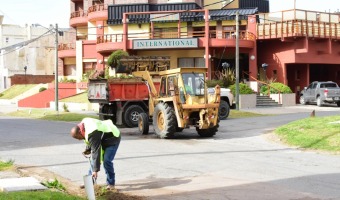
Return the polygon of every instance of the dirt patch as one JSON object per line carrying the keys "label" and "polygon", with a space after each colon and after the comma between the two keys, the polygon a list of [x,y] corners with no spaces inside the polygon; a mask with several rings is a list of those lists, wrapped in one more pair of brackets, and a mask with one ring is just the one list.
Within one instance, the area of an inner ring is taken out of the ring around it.
{"label": "dirt patch", "polygon": [[[65,178],[47,170],[42,168],[26,166],[15,166],[15,171],[21,175],[19,176],[25,177],[29,177],[27,176],[33,177],[42,182],[50,181],[56,179],[66,188],[66,193],[77,196],[81,197],[86,198],[86,193],[84,189],[80,189],[80,186]],[[107,191],[104,186],[97,185],[96,184],[95,189],[96,196],[100,196],[103,197],[108,200],[144,200],[147,198],[146,197],[131,195],[122,193],[118,191],[112,192],[114,191]]]}

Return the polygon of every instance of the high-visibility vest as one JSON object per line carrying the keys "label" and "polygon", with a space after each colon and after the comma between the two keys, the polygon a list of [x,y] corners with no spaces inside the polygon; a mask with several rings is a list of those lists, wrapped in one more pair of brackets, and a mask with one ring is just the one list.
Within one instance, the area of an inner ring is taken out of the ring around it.
{"label": "high-visibility vest", "polygon": [[[105,120],[103,121],[92,118],[84,118],[81,123],[83,123],[85,128],[85,138],[84,143],[85,141],[86,145],[89,145],[89,140],[88,142],[89,135],[95,131],[95,130],[103,132],[101,139],[102,137],[103,139],[104,134],[113,134],[113,136],[118,137],[120,136],[120,132],[116,126],[115,126],[111,120]],[[101,153],[100,162],[103,163],[104,151],[101,145]]]}
{"label": "high-visibility vest", "polygon": [[88,145],[88,138],[91,133],[96,130],[100,131],[107,134],[113,133],[113,136],[118,137],[120,136],[120,132],[117,127],[113,124],[111,120],[105,120],[103,121],[92,118],[84,118],[82,121],[83,125],[84,123],[85,131],[85,141]]}

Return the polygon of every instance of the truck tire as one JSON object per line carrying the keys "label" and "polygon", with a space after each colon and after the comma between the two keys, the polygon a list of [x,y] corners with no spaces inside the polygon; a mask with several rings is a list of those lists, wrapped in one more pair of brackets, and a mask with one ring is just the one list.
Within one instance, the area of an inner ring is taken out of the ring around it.
{"label": "truck tire", "polygon": [[147,135],[149,132],[149,118],[147,114],[143,112],[144,113],[140,113],[138,120],[138,128],[139,132],[143,135]]}
{"label": "truck tire", "polygon": [[228,103],[229,102],[227,102],[223,100],[221,100],[219,108],[219,118],[220,120],[224,120],[228,118],[230,111],[230,107]]}
{"label": "truck tire", "polygon": [[141,106],[137,105],[132,105],[125,109],[123,116],[124,122],[124,124],[128,127],[137,127],[138,125],[138,118],[140,114],[145,112]]}
{"label": "truck tire", "polygon": [[301,95],[299,99],[300,104],[302,105],[306,105],[307,103],[303,95]]}
{"label": "truck tire", "polygon": [[323,105],[322,101],[319,95],[317,98],[317,106],[320,107]]}
{"label": "truck tire", "polygon": [[101,110],[101,113],[105,114],[109,114],[112,116],[104,115],[99,115],[99,119],[102,120],[106,120],[110,119],[114,124],[116,124],[116,120],[115,111],[113,107],[109,105],[104,105]]}
{"label": "truck tire", "polygon": [[173,137],[175,132],[176,132],[176,117],[174,111],[174,109],[166,103],[161,102],[156,105],[153,116],[153,125],[156,135],[160,138],[171,138]]}

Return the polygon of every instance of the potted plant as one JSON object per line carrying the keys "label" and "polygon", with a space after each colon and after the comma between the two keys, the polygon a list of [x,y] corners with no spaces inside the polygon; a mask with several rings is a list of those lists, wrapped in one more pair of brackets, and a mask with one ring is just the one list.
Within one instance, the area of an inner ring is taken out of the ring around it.
{"label": "potted plant", "polygon": [[[254,92],[247,84],[243,83],[239,83],[239,108],[255,108],[256,106],[256,95]],[[236,85],[234,84],[229,87],[232,92],[236,98]]]}
{"label": "potted plant", "polygon": [[271,98],[283,106],[292,106],[296,105],[295,95],[290,88],[290,87],[282,83],[278,82],[274,82],[267,85],[265,85],[261,86],[260,90],[261,94],[265,95],[269,95],[270,97]]}

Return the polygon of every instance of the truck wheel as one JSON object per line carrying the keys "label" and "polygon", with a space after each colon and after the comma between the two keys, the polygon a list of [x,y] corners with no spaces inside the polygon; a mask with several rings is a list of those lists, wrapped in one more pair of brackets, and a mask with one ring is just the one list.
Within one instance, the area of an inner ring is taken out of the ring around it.
{"label": "truck wheel", "polygon": [[317,97],[317,106],[320,107],[322,106],[322,101],[320,97],[321,96]]}
{"label": "truck wheel", "polygon": [[173,137],[175,132],[176,132],[176,117],[174,111],[174,109],[166,103],[161,102],[156,105],[153,116],[153,125],[156,135],[161,138],[171,138]]}
{"label": "truck wheel", "polygon": [[140,113],[138,120],[138,128],[139,132],[143,135],[147,135],[149,132],[149,118],[147,114],[143,112],[144,113]]}
{"label": "truck wheel", "polygon": [[306,105],[307,103],[305,100],[304,96],[302,96],[304,95],[300,96],[299,101],[301,105]]}
{"label": "truck wheel", "polygon": [[228,103],[226,101],[222,100],[221,100],[219,108],[219,118],[220,120],[224,120],[228,118],[227,117],[229,116],[230,111],[230,107]]}
{"label": "truck wheel", "polygon": [[123,115],[124,123],[127,127],[137,127],[138,125],[138,118],[140,114],[145,112],[141,106],[137,105],[130,105],[124,112],[124,117]]}
{"label": "truck wheel", "polygon": [[115,111],[113,107],[108,105],[104,105],[102,109],[101,108],[101,113],[105,114],[109,114],[113,116],[103,115],[99,115],[99,119],[102,120],[108,120],[108,119],[112,121],[115,125],[116,123],[116,116],[114,115],[115,113]]}
{"label": "truck wheel", "polygon": [[217,133],[219,126],[219,118],[216,125],[217,126],[211,127],[213,128],[203,129],[198,129],[198,127],[196,127],[196,130],[198,134],[202,137],[212,137]]}

